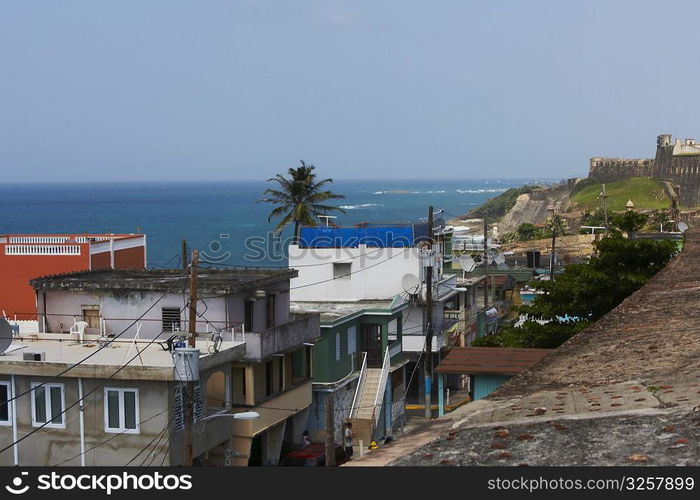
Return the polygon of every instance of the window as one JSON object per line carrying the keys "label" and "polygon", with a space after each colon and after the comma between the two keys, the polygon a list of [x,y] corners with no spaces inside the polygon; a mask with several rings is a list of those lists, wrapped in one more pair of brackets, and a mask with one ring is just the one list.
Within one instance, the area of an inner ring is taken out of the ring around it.
{"label": "window", "polygon": [[267,328],[271,328],[275,326],[275,311],[276,295],[271,294],[266,296],[266,304]]}
{"label": "window", "polygon": [[350,279],[352,263],[339,263],[335,262],[337,263],[333,263],[333,279],[343,279],[348,280]]}
{"label": "window", "polygon": [[356,335],[356,326],[353,326],[348,329],[347,333],[348,337],[348,354],[350,355],[354,354],[357,350]]}
{"label": "window", "polygon": [[335,343],[335,357],[336,361],[340,360],[341,352],[341,336],[340,332],[336,332]]}
{"label": "window", "polygon": [[105,388],[104,393],[104,408],[105,432],[114,433],[129,433],[136,434],[140,432],[139,425],[139,412],[138,389],[132,388]]}
{"label": "window", "polygon": [[175,332],[181,330],[181,325],[180,308],[162,308],[162,330],[165,332]]}
{"label": "window", "polygon": [[41,385],[39,382],[31,384],[32,390],[32,426],[37,427],[42,426],[56,428],[65,428],[64,411],[64,384],[47,384]]}
{"label": "window", "polygon": [[1,381],[0,384],[0,425],[12,425],[12,418],[10,402],[9,401],[11,397],[11,386],[10,382]]}

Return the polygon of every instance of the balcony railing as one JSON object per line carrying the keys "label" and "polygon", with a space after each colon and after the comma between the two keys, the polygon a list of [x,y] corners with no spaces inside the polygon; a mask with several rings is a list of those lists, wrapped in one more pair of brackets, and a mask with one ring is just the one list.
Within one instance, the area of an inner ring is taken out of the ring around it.
{"label": "balcony railing", "polygon": [[305,342],[312,340],[320,336],[320,316],[316,314],[310,314],[288,322],[268,329],[262,332],[246,332],[245,337],[247,349],[246,358],[253,361],[260,361],[274,354],[288,351],[301,346]]}

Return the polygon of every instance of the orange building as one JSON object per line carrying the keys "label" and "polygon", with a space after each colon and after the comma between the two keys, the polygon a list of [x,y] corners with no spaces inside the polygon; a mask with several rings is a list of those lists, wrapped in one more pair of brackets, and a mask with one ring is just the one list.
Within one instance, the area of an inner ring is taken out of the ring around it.
{"label": "orange building", "polygon": [[30,279],[41,276],[86,270],[113,269],[145,269],[147,265],[147,255],[146,234],[18,234],[0,236],[0,312],[3,316],[20,319],[36,319],[36,298],[34,289],[29,284]]}

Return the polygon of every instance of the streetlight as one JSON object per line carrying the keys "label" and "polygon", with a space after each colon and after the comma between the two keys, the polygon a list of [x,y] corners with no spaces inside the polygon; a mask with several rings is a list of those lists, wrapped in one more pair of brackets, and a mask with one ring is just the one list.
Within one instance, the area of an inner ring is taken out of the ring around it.
{"label": "streetlight", "polygon": [[246,420],[250,420],[260,418],[260,413],[253,411],[246,411],[248,412],[230,413],[223,413],[211,415],[203,418],[199,419],[199,422],[221,417],[226,417],[235,419]]}

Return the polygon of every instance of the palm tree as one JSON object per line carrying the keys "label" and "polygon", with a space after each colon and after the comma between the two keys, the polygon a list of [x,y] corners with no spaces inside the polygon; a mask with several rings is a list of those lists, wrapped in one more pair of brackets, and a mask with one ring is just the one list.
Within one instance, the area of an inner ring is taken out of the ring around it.
{"label": "palm tree", "polygon": [[294,222],[294,242],[299,243],[300,229],[301,225],[317,225],[317,217],[334,210],[344,213],[345,211],[339,207],[323,204],[327,200],[344,198],[344,196],[322,189],[326,184],[333,182],[331,178],[316,181],[315,166],[300,160],[301,166],[296,168],[290,168],[288,172],[289,178],[279,174],[267,181],[279,183],[279,189],[265,189],[264,196],[257,202],[267,202],[279,205],[271,211],[268,217],[268,222],[277,217],[283,216],[282,220],[277,224],[275,230],[281,230],[289,224]]}

